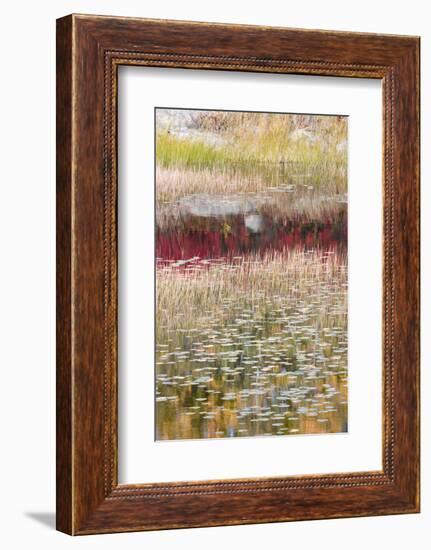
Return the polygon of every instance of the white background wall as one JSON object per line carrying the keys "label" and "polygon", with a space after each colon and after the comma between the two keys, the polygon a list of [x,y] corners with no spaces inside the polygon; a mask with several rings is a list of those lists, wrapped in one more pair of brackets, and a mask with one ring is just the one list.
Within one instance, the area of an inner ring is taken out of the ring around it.
{"label": "white background wall", "polygon": [[422,324],[424,337],[422,346],[423,434],[422,514],[415,515],[159,532],[71,538],[54,531],[55,369],[55,39],[55,19],[71,12],[195,20],[418,35],[422,36],[422,152],[431,150],[431,126],[429,100],[431,93],[431,32],[427,2],[394,0],[350,2],[343,0],[305,0],[294,2],[267,0],[263,2],[220,0],[208,3],[197,0],[160,0],[149,2],[134,0],[59,0],[41,3],[16,0],[3,3],[0,33],[2,60],[0,115],[1,146],[0,255],[0,332],[1,336],[0,433],[0,540],[4,548],[27,548],[60,549],[73,546],[77,548],[188,548],[232,548],[239,545],[247,549],[275,546],[310,548],[352,549],[383,546],[395,550],[410,547],[420,549],[429,547],[429,527],[431,523],[430,382],[431,339],[426,337],[431,331],[431,213],[430,167],[426,153],[422,155],[422,249]]}

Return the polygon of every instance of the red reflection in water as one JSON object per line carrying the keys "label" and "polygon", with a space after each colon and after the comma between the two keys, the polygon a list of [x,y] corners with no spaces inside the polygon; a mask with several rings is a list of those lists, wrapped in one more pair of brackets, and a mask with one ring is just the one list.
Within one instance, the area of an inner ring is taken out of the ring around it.
{"label": "red reflection in water", "polygon": [[344,211],[337,220],[314,221],[294,220],[279,220],[275,222],[268,217],[263,217],[261,231],[253,232],[246,227],[243,216],[237,216],[224,220],[198,223],[199,219],[189,219],[190,223],[185,222],[180,229],[158,230],[156,240],[156,257],[165,260],[184,260],[196,257],[201,259],[222,258],[230,259],[235,256],[239,256],[253,252],[263,254],[273,251],[300,249],[318,249],[324,251],[336,251],[344,253],[347,251],[347,215]]}

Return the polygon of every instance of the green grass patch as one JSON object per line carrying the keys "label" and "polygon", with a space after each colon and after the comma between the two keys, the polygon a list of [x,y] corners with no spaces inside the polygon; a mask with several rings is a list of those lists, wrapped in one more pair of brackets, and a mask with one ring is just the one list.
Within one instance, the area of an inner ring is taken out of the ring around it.
{"label": "green grass patch", "polygon": [[157,133],[156,146],[156,156],[158,165],[164,167],[177,167],[197,169],[212,168],[227,162],[226,151],[217,149],[211,145],[196,139],[181,139],[171,135],[167,132]]}

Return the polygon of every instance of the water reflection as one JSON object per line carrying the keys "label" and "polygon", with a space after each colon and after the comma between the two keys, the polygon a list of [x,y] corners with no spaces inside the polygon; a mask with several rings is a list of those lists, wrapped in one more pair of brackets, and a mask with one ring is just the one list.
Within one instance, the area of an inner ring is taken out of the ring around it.
{"label": "water reflection", "polygon": [[345,195],[324,192],[313,178],[313,169],[297,166],[294,174],[291,165],[262,163],[258,166],[245,163],[230,171],[246,178],[258,178],[266,184],[252,191],[220,194],[194,193],[168,201],[158,200],[156,244],[157,268],[156,380],[156,440],[346,432],[347,427],[347,203]]}
{"label": "water reflection", "polygon": [[[337,273],[327,278],[317,277],[318,265],[310,274],[305,273],[296,288],[287,276],[286,282],[289,287],[285,294],[264,293],[251,299],[249,289],[242,291],[240,282],[235,293],[226,292],[224,302],[205,311],[191,311],[196,322],[191,324],[180,310],[176,325],[158,326],[156,393],[156,439],[201,438],[308,433],[341,432],[347,430],[347,352],[346,267],[341,264],[335,267]],[[196,277],[197,264],[191,276],[183,272],[183,278]],[[165,267],[160,269],[173,270],[182,268]],[[167,275],[159,272],[160,278]]]}

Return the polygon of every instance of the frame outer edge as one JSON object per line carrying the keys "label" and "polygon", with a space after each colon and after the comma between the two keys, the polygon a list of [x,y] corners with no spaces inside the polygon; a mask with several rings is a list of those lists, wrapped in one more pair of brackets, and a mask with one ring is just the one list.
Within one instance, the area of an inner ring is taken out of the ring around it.
{"label": "frame outer edge", "polygon": [[[108,28],[95,23],[93,16],[72,16],[57,20],[57,298],[58,302],[57,317],[57,530],[73,534],[247,523],[312,519],[312,515],[261,517],[243,516],[228,520],[224,513],[222,520],[206,517],[199,521],[185,521],[182,507],[187,501],[205,500],[192,494],[166,501],[159,514],[174,513],[166,523],[161,517],[151,520],[142,514],[158,514],[150,503],[144,504],[125,496],[115,501],[103,491],[102,468],[97,460],[104,456],[100,440],[101,428],[92,416],[100,409],[99,392],[100,375],[99,364],[101,345],[93,340],[101,334],[90,315],[100,319],[101,313],[95,297],[89,294],[99,290],[88,285],[86,277],[99,284],[100,278],[99,262],[101,255],[99,245],[100,189],[93,190],[94,178],[100,178],[100,158],[93,158],[100,150],[100,106],[101,82],[100,64],[106,45],[105,40],[121,42],[116,24],[118,18],[110,18]],[[396,418],[407,427],[406,441],[412,445],[396,468],[400,474],[397,485],[380,494],[370,487],[369,494],[393,500],[392,504],[382,502],[373,511],[347,510],[338,513],[320,512],[315,517],[338,517],[413,512],[413,499],[418,500],[418,491],[411,486],[418,483],[418,422],[409,420],[407,412],[418,413],[418,379],[411,374],[407,386],[412,391],[409,412],[406,408],[407,388],[396,392],[402,402]],[[401,261],[396,254],[396,261],[404,266],[403,276],[415,287],[410,294],[412,299],[417,296],[418,278],[416,267],[406,268],[405,256],[411,254],[417,263],[418,224],[413,215],[418,206],[418,157],[414,153],[398,161],[405,171],[407,165],[415,171],[412,177],[412,197],[404,210],[405,218],[413,232],[406,242],[412,243],[413,253],[405,252]],[[408,36],[399,43],[399,38],[388,37],[390,55],[398,55],[398,69],[407,59],[399,53],[409,50],[410,62],[415,41],[416,47],[413,57],[418,61],[418,40]],[[414,68],[407,83],[401,87],[418,99],[418,76]],[[406,308],[414,326],[409,334],[416,336],[419,321],[418,302]],[[414,375],[418,375],[417,341],[408,346],[414,357],[410,361]],[[415,113],[411,106],[406,110],[415,122],[409,126],[411,136],[417,134],[418,104]],[[79,80],[92,69],[93,89]],[[105,434],[115,429],[105,417],[102,428]],[[85,229],[90,230],[90,242],[84,247]],[[145,40],[139,38],[133,48],[144,48]],[[399,286],[400,295],[406,299],[405,282]],[[85,228],[86,223],[91,212],[95,220]],[[167,22],[160,21],[155,24],[165,29]],[[405,335],[405,321],[398,324]],[[396,131],[401,132],[401,122],[397,120]],[[125,521],[128,512],[137,517]],[[97,396],[91,395],[87,387],[96,391]],[[397,174],[398,190],[403,187]],[[407,376],[407,368],[403,366],[402,375]],[[361,54],[365,60],[368,47]],[[331,67],[326,74],[336,74]],[[95,133],[96,143],[89,142]],[[231,494],[233,499],[246,498]],[[342,491],[347,495],[357,490]],[[92,252],[96,252],[97,260],[93,260]],[[370,36],[370,42],[380,35]],[[98,166],[88,164],[93,159]],[[393,494],[395,487],[402,492]],[[76,393],[73,387],[76,374]],[[401,471],[404,463],[407,473]],[[419,146],[413,142],[414,151]],[[191,49],[196,41],[191,40]],[[295,29],[284,29],[295,33]],[[103,237],[106,246],[106,233]]]}
{"label": "frame outer edge", "polygon": [[57,20],[56,27],[56,148],[56,277],[56,529],[70,535],[74,533],[73,472],[73,411],[72,318],[72,168],[73,162],[72,153],[73,133],[72,124],[73,84],[72,79],[73,37],[73,16],[68,16]]}
{"label": "frame outer edge", "polygon": [[395,418],[399,451],[396,455],[397,483],[408,504],[409,510],[414,513],[420,511],[420,305],[420,97],[420,38],[412,38],[411,46],[406,54],[401,58],[396,70],[397,76],[396,80],[395,147],[395,185],[398,198],[395,202],[395,299],[396,304],[394,322],[398,337],[394,347],[394,353],[399,354],[395,361],[398,366],[405,365],[404,369],[399,368],[396,373],[396,410]]}

